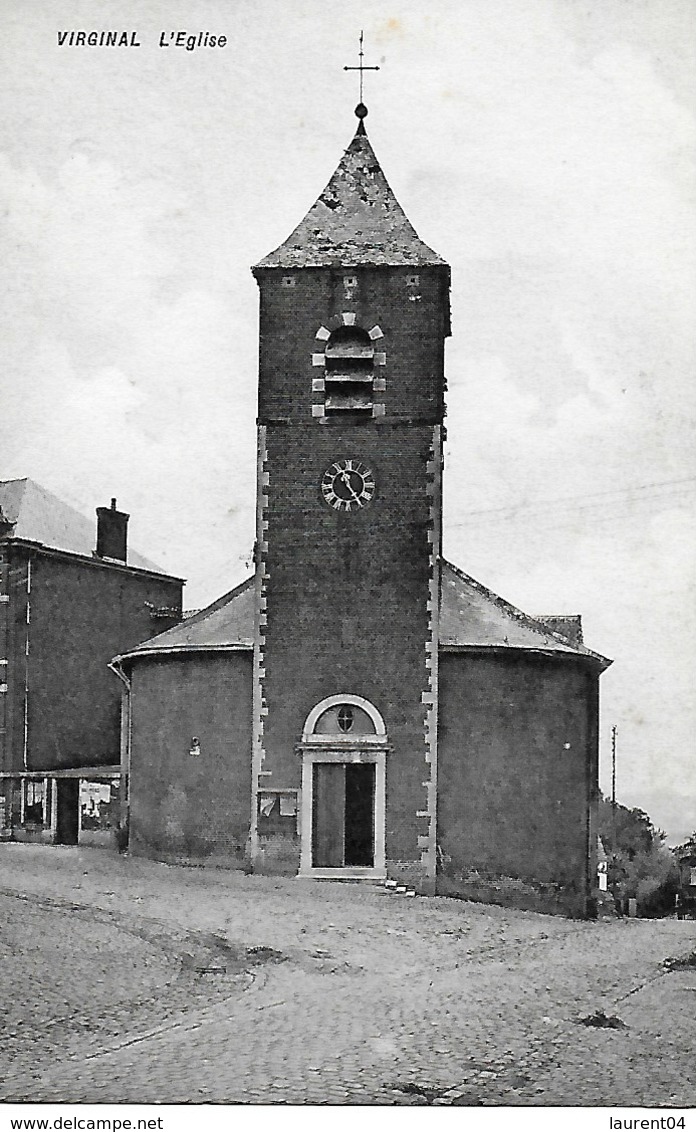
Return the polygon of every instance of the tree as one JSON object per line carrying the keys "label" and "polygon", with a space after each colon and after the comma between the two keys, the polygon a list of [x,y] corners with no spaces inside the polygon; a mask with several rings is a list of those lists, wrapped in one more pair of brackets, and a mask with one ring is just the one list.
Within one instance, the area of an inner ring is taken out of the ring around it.
{"label": "tree", "polygon": [[672,910],[678,883],[678,871],[673,854],[664,845],[665,833],[654,826],[648,815],[638,807],[631,809],[602,797],[599,804],[598,821],[599,834],[608,858],[608,885],[622,909],[626,898],[636,898],[641,915],[663,915]]}
{"label": "tree", "polygon": [[683,857],[696,856],[696,831],[693,831],[684,843],[675,847],[673,851],[674,854],[678,859]]}

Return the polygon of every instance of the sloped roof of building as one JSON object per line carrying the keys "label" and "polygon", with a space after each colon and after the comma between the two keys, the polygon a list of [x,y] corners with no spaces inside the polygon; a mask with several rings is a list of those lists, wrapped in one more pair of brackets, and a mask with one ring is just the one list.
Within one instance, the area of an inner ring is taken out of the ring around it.
{"label": "sloped roof of building", "polygon": [[[537,653],[588,657],[606,667],[610,662],[579,643],[575,643],[539,620],[528,616],[447,562],[443,560],[440,623],[440,647],[446,650],[520,650]],[[254,579],[250,578],[205,609],[119,658],[133,660],[139,657],[187,652],[227,651],[252,648],[254,637]],[[572,620],[577,631],[577,617]]]}
{"label": "sloped roof of building", "polygon": [[[440,618],[440,646],[444,648],[513,648],[546,653],[562,653],[586,656],[606,666],[611,662],[586,647],[582,642],[582,634],[577,615],[567,618],[556,615],[534,618],[526,614],[448,562],[443,561]],[[563,622],[568,622],[568,635],[560,631]]]}
{"label": "sloped roof of building", "polygon": [[[82,556],[92,559],[96,544],[96,518],[92,521],[34,481],[28,478],[0,481],[0,515],[10,526],[8,537],[38,543],[44,547]],[[129,548],[127,561],[125,565],[162,574],[163,569]]]}
{"label": "sloped roof of building", "polygon": [[328,184],[304,218],[284,243],[259,262],[258,268],[294,268],[338,265],[346,267],[363,265],[406,266],[444,265],[445,261],[420,239],[397,200],[383,173],[361,122],[357,131]]}
{"label": "sloped roof of building", "polygon": [[253,576],[224,595],[207,607],[186,618],[178,625],[144,642],[119,659],[130,658],[146,655],[186,652],[228,651],[253,648],[254,632],[254,581]]}

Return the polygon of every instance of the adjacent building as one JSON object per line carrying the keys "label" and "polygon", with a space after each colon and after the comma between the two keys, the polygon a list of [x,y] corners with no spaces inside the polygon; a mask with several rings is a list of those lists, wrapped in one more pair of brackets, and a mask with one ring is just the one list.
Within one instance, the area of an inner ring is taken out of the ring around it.
{"label": "adjacent building", "polygon": [[112,505],[98,508],[96,525],[30,479],[0,481],[0,837],[70,843],[104,840],[120,819],[120,696],[118,683],[108,666],[113,654],[132,647],[158,629],[169,629],[181,619],[183,580],[168,575],[126,547],[128,516]]}

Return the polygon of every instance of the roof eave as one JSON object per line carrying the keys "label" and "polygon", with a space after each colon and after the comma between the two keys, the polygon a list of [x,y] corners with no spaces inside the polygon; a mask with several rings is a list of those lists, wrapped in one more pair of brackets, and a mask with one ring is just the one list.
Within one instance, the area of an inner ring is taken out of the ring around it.
{"label": "roof eave", "polygon": [[603,671],[611,665],[614,661],[590,650],[580,651],[569,645],[562,649],[557,649],[540,646],[494,644],[446,642],[440,641],[438,648],[440,652],[501,655],[520,654],[566,660],[574,660],[587,663]]}
{"label": "roof eave", "polygon": [[162,657],[176,655],[186,655],[204,653],[253,652],[253,642],[235,642],[237,643],[213,644],[186,644],[149,648],[135,649],[129,652],[115,656],[112,660],[111,664],[131,663],[135,660],[145,658]]}
{"label": "roof eave", "polygon": [[403,257],[388,253],[380,254],[367,252],[359,256],[337,250],[335,255],[307,252],[302,261],[298,263],[300,249],[294,249],[299,254],[290,256],[275,256],[282,249],[277,249],[249,269],[256,279],[264,272],[281,271],[340,269],[362,267],[369,268],[373,270],[402,268],[406,270],[415,268],[444,270],[449,274],[451,269],[449,263],[432,251],[432,258],[424,256]]}
{"label": "roof eave", "polygon": [[183,586],[187,579],[177,576],[173,576],[159,570],[140,566],[130,563],[111,558],[103,558],[95,554],[89,555],[54,547],[25,537],[8,535],[3,538],[12,545],[55,557],[65,558],[93,566],[120,570],[141,575],[145,575],[169,581],[180,582]]}

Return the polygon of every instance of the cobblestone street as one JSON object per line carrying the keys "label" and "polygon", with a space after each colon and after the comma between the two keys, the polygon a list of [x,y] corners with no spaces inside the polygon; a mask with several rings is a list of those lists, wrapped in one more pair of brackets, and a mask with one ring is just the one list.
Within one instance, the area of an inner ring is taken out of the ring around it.
{"label": "cobblestone street", "polygon": [[[3,993],[1,1099],[5,1101],[534,1105],[692,1106],[696,1089],[694,1017],[696,966],[667,971],[664,960],[690,956],[696,947],[696,924],[677,920],[584,923],[441,898],[405,898],[374,886],[252,877],[222,871],[187,869],[122,857],[106,851],[3,844],[0,848],[0,985]],[[620,1018],[621,1028],[580,1024],[588,1015]]]}

